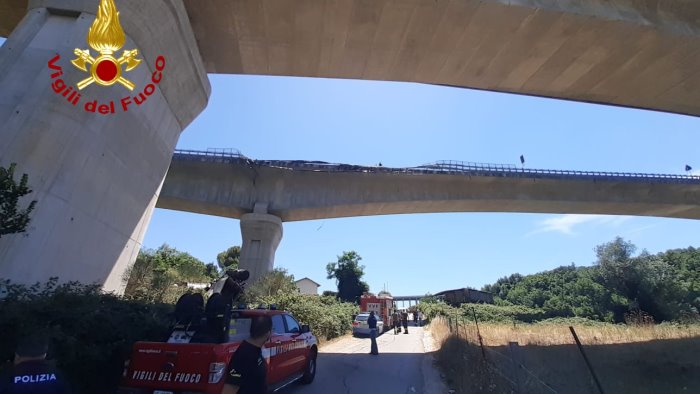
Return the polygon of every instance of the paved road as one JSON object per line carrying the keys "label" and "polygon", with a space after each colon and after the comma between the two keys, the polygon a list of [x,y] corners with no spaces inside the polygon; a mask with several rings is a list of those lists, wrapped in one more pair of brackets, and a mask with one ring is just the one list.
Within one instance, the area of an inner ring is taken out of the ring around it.
{"label": "paved road", "polygon": [[377,339],[380,354],[376,356],[369,355],[370,343],[369,338],[344,338],[321,348],[318,358],[316,380],[309,386],[295,384],[281,391],[282,394],[326,394],[330,393],[359,394],[408,394],[415,393],[438,394],[447,392],[440,381],[438,373],[432,365],[432,354],[425,351],[432,348],[431,340],[421,327],[409,327],[409,334],[394,335],[392,331],[385,333]]}

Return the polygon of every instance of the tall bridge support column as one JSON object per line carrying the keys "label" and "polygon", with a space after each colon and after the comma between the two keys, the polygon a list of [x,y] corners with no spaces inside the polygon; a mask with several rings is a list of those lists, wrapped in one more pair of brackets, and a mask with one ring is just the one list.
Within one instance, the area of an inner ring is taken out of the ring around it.
{"label": "tall bridge support column", "polygon": [[282,222],[280,218],[276,216],[268,214],[257,205],[253,213],[246,214],[241,217],[240,223],[242,238],[242,247],[239,268],[250,271],[250,277],[247,283],[252,283],[268,272],[272,271],[274,264],[274,259],[276,250],[282,238],[283,232]]}
{"label": "tall bridge support column", "polygon": [[[129,71],[122,65],[122,76],[135,85],[133,91],[118,83],[106,87],[93,83],[79,91],[75,84],[91,75],[72,64],[75,49],[89,50],[94,60],[100,54],[87,43],[88,31],[96,16],[100,0],[30,0],[28,13],[0,50],[0,166],[17,163],[17,174],[27,173],[32,194],[21,203],[24,207],[31,199],[38,200],[27,233],[4,236],[0,239],[0,277],[19,283],[32,283],[56,276],[62,282],[71,280],[99,284],[109,291],[122,292],[122,273],[135,261],[180,133],[206,106],[210,92],[210,86],[182,0],[124,0],[116,2],[126,42],[114,55],[118,59],[125,50],[137,49],[141,64]],[[131,101],[126,108],[121,107],[124,99]],[[140,105],[134,102],[142,94]]]}

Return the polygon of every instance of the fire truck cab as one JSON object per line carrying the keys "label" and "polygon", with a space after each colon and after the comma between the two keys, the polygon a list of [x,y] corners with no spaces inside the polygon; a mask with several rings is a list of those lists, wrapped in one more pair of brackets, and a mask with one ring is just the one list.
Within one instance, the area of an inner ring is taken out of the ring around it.
{"label": "fire truck cab", "polygon": [[312,382],[316,374],[317,339],[310,331],[309,326],[300,324],[292,315],[284,311],[260,309],[233,309],[227,318],[221,336],[216,332],[209,332],[207,327],[201,325],[196,329],[191,325],[176,326],[167,342],[138,342],[134,345],[131,358],[125,365],[122,383],[118,394],[220,394],[226,379],[230,358],[242,342],[249,337],[249,331],[252,317],[258,315],[269,315],[273,323],[272,336],[262,349],[262,353],[267,363],[267,375],[268,385],[273,392],[297,381],[307,384]]}
{"label": "fire truck cab", "polygon": [[371,312],[373,311],[383,320],[384,324],[383,328],[385,332],[393,326],[392,313],[395,308],[392,295],[384,294],[377,295],[369,294],[363,294],[360,299],[360,312]]}

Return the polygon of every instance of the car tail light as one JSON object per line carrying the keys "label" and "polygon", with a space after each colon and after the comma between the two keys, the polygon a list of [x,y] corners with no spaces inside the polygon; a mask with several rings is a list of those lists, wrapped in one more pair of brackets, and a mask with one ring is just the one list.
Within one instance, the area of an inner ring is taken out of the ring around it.
{"label": "car tail light", "polygon": [[123,377],[125,378],[127,377],[128,369],[128,368],[130,364],[130,360],[128,359],[124,362],[123,371]]}
{"label": "car tail light", "polygon": [[222,377],[226,367],[226,363],[216,362],[210,364],[209,373],[209,383],[214,384],[219,383]]}
{"label": "car tail light", "polygon": [[353,322],[352,324],[353,326],[357,326],[360,324],[357,322]]}

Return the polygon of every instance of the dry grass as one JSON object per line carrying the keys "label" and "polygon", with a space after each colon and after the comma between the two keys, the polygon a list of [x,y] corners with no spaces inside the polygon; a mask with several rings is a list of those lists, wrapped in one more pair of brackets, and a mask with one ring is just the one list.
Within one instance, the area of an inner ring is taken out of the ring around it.
{"label": "dry grass", "polygon": [[436,344],[440,347],[437,353],[437,362],[449,388],[460,394],[483,393],[512,393],[510,386],[490,370],[482,359],[478,347],[452,334],[446,322],[439,319],[428,325]]}
{"label": "dry grass", "polygon": [[[685,326],[657,325],[637,326],[611,325],[581,326],[575,326],[576,333],[583,344],[596,345],[619,344],[700,337],[700,326]],[[521,346],[530,345],[548,346],[570,344],[574,343],[573,337],[567,325],[543,324],[524,324],[515,326],[499,324],[482,324],[478,325],[485,346],[501,346],[506,345],[510,342],[518,342]],[[460,326],[460,336],[465,337],[471,341],[476,341],[477,337],[476,327],[472,324]]]}
{"label": "dry grass", "polygon": [[[664,325],[630,326],[606,324],[591,325],[576,325],[575,329],[606,391],[617,393],[677,393],[700,392],[700,360],[697,356],[700,351],[700,327]],[[479,324],[488,362],[513,379],[507,343],[518,342],[521,363],[544,383],[556,388],[557,392],[574,394],[596,392],[591,383],[590,374],[579,352],[566,322],[560,324],[521,324],[516,326],[503,324]],[[451,386],[457,393],[510,392],[511,386],[483,364],[475,325],[469,322],[450,327],[445,319],[436,319],[429,326],[440,349],[438,356],[441,368]],[[522,389],[528,392],[546,392],[532,378],[530,386]]]}

